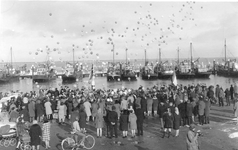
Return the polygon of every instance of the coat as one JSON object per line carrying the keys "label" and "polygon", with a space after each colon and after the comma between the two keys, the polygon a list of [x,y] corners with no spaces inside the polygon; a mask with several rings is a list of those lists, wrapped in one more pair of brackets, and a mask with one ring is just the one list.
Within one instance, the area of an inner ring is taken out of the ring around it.
{"label": "coat", "polygon": [[35,117],[35,104],[32,100],[28,105],[28,109],[30,117]]}
{"label": "coat", "polygon": [[205,116],[209,116],[210,112],[210,109],[211,105],[210,100],[206,100],[208,101],[205,101]]}
{"label": "coat", "polygon": [[96,128],[103,128],[104,122],[103,113],[98,113],[97,112],[95,121],[96,125]]}
{"label": "coat", "polygon": [[186,115],[187,117],[191,117],[193,114],[193,105],[191,103],[187,103],[187,110]]}
{"label": "coat", "polygon": [[86,119],[87,115],[84,111],[80,111],[82,112],[79,112],[79,122],[80,128],[86,128]]}
{"label": "coat", "polygon": [[88,117],[92,115],[91,112],[91,102],[90,104],[87,100],[86,102],[84,102],[85,111]]}
{"label": "coat", "polygon": [[35,106],[36,112],[37,117],[40,117],[44,115],[44,108],[42,104],[41,103],[37,103]]}
{"label": "coat", "polygon": [[134,113],[130,113],[129,116],[130,129],[132,130],[136,130],[137,128],[136,120],[137,122],[137,117]]}
{"label": "coat", "polygon": [[174,116],[173,122],[173,126],[174,130],[178,130],[180,126],[181,118],[180,114],[178,114],[174,113],[173,117]]}
{"label": "coat", "polygon": [[52,114],[52,110],[51,105],[52,105],[48,100],[44,105],[45,107],[46,115],[51,115]]}
{"label": "coat", "polygon": [[198,142],[196,136],[195,138],[195,133],[189,130],[186,138],[187,148],[187,150],[198,150]]}
{"label": "coat", "polygon": [[164,128],[172,128],[173,126],[173,115],[172,114],[170,115],[166,112],[165,114],[164,112],[163,118],[164,124]]}
{"label": "coat", "polygon": [[198,105],[198,114],[200,115],[204,115],[205,107],[205,102],[203,100],[199,100]]}
{"label": "coat", "polygon": [[142,109],[140,108],[138,109],[136,109],[135,113],[137,118],[137,122],[142,123],[143,123],[144,117],[144,113]]}
{"label": "coat", "polygon": [[93,103],[92,104],[92,117],[96,117],[98,108],[98,104],[95,102]]}
{"label": "coat", "polygon": [[129,118],[127,114],[122,114],[120,117],[120,129],[123,131],[128,131],[128,126]]}
{"label": "coat", "polygon": [[50,122],[46,122],[48,123],[43,123],[42,130],[42,141],[50,141],[50,129],[51,125]]}
{"label": "coat", "polygon": [[147,101],[147,111],[152,111],[153,98],[152,100],[152,98],[148,98]]}
{"label": "coat", "polygon": [[31,126],[30,129],[29,134],[31,138],[31,145],[35,145],[36,146],[41,144],[41,140],[40,136],[42,136],[42,132],[41,127],[37,124],[35,124]]}

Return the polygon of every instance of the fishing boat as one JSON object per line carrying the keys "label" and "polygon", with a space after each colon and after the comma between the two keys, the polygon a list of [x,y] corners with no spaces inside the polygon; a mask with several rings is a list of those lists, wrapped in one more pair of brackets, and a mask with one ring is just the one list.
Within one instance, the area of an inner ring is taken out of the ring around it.
{"label": "fishing boat", "polygon": [[161,55],[161,49],[159,49],[159,62],[156,64],[155,71],[158,75],[158,79],[171,79],[173,75],[174,72],[172,66],[168,64],[168,61],[162,62]]}
{"label": "fishing boat", "polygon": [[143,80],[154,80],[158,78],[158,76],[154,71],[154,67],[153,63],[149,63],[147,60],[146,55],[146,49],[145,52],[145,65],[146,66],[142,67],[141,72],[141,76]]}
{"label": "fishing boat", "polygon": [[[191,56],[191,60],[185,60],[181,62],[179,60],[179,47],[178,49],[178,63],[177,61],[178,65],[175,68],[176,73],[176,77],[179,79],[191,79],[195,77],[195,73],[193,69],[192,53]],[[190,43],[190,51],[192,47],[192,43]]]}
{"label": "fishing boat", "polygon": [[121,70],[121,80],[128,81],[136,81],[137,79],[137,75],[134,69],[130,64],[130,62],[128,62],[127,55],[128,48],[127,50],[126,48],[126,63],[124,64],[120,64]]}
{"label": "fishing boat", "polygon": [[12,47],[10,48],[11,56],[11,62],[6,64],[3,64],[5,65],[1,68],[3,69],[0,69],[0,83],[6,83],[19,80],[20,71],[15,69],[14,67],[13,69],[12,53]]}
{"label": "fishing boat", "polygon": [[114,43],[113,46],[113,50],[112,48],[113,56],[113,61],[112,63],[108,62],[107,75],[107,81],[121,81],[121,68],[120,63],[115,63],[115,54]]}
{"label": "fishing boat", "polygon": [[62,81],[63,83],[68,82],[75,82],[83,78],[82,70],[80,68],[79,70],[79,65],[77,64],[75,64],[74,57],[74,47],[73,49],[73,64],[72,64],[68,62],[66,64],[65,72],[62,76]]}
{"label": "fishing boat", "polygon": [[196,64],[194,70],[195,74],[195,78],[209,78],[212,73],[212,71],[208,66],[201,64],[203,65],[199,64]]}
{"label": "fishing boat", "polygon": [[238,62],[237,64],[236,59],[227,59],[226,52],[227,54],[226,43],[226,39],[225,42],[225,46],[224,44],[225,50],[225,55],[224,62],[220,64],[215,64],[214,62],[214,70],[216,71],[217,75],[221,76],[232,77],[238,77]]}
{"label": "fishing boat", "polygon": [[121,81],[121,69],[120,64],[114,64],[108,63],[109,67],[108,65],[107,76],[107,81]]}
{"label": "fishing boat", "polygon": [[47,64],[37,64],[39,65],[35,68],[36,69],[32,68],[33,72],[32,78],[33,82],[48,82],[56,79],[57,77],[55,71],[52,66],[50,66]]}

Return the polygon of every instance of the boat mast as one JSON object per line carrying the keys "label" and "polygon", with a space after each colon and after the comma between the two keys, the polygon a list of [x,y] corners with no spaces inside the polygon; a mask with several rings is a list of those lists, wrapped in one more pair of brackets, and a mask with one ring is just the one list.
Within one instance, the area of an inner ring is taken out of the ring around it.
{"label": "boat mast", "polygon": [[126,67],[128,63],[127,57],[127,53],[128,49],[126,47]]}
{"label": "boat mast", "polygon": [[225,41],[225,46],[224,44],[225,52],[225,64],[227,59],[226,56],[226,38]]}
{"label": "boat mast", "polygon": [[11,72],[13,68],[12,59],[12,47],[10,48],[11,56]]}
{"label": "boat mast", "polygon": [[145,50],[145,66],[146,64],[146,48]]}
{"label": "boat mast", "polygon": [[114,61],[115,57],[114,48],[114,44],[112,44],[113,46],[113,65],[114,67],[114,63],[115,59]]}
{"label": "boat mast", "polygon": [[74,56],[74,51],[75,51],[73,47],[73,67],[75,67],[75,63]]}
{"label": "boat mast", "polygon": [[178,61],[177,61],[179,65],[179,46],[177,50],[178,57]]}
{"label": "boat mast", "polygon": [[159,64],[161,64],[161,48],[159,48]]}
{"label": "boat mast", "polygon": [[191,57],[191,70],[192,68],[193,59],[192,52],[192,43],[190,43],[190,47]]}

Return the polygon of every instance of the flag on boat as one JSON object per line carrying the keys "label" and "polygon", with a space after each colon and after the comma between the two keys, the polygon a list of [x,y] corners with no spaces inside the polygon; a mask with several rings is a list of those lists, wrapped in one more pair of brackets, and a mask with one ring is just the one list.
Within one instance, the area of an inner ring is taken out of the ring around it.
{"label": "flag on boat", "polygon": [[172,80],[172,84],[175,86],[177,86],[177,79],[175,71],[173,73]]}

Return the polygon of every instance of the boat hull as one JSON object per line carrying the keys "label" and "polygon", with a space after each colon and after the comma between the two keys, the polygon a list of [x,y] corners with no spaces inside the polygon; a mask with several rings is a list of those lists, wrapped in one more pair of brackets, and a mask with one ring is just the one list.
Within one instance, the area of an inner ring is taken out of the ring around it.
{"label": "boat hull", "polygon": [[158,79],[171,79],[173,75],[173,74],[168,73],[170,74],[166,73],[158,73]]}
{"label": "boat hull", "polygon": [[212,73],[213,72],[199,72],[195,73],[195,78],[209,78]]}
{"label": "boat hull", "polygon": [[158,75],[156,74],[143,74],[141,75],[143,80],[154,80],[158,79]]}
{"label": "boat hull", "polygon": [[117,75],[107,75],[107,81],[110,81],[108,82],[113,81],[121,81],[121,76]]}
{"label": "boat hull", "polygon": [[121,80],[126,81],[136,81],[137,79],[136,75],[122,75],[121,78]]}
{"label": "boat hull", "polygon": [[230,77],[238,77],[238,71],[234,71],[222,70],[217,70],[217,75],[221,76]]}
{"label": "boat hull", "polygon": [[176,73],[177,80],[178,79],[191,79],[195,78],[195,73]]}
{"label": "boat hull", "polygon": [[47,76],[43,76],[35,75],[37,76],[33,76],[33,82],[48,82],[56,79],[57,77],[58,76],[53,76],[51,77]]}
{"label": "boat hull", "polygon": [[68,75],[70,76],[63,75],[62,78],[62,82],[76,82],[77,78],[75,75]]}

